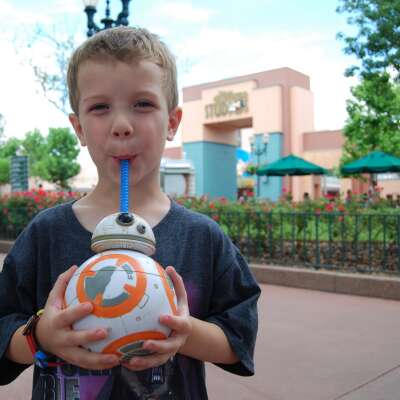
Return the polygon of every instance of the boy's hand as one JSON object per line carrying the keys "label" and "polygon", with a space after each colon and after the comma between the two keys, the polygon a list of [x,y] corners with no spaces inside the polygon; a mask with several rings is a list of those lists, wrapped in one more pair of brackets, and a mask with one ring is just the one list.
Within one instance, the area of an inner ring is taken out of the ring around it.
{"label": "boy's hand", "polygon": [[107,355],[91,352],[79,346],[93,341],[103,339],[108,335],[105,329],[73,331],[72,324],[76,321],[90,314],[93,307],[91,303],[84,303],[73,307],[63,308],[64,302],[64,295],[67,284],[78,267],[74,266],[59,276],[50,293],[45,306],[43,314],[37,324],[35,333],[38,341],[42,349],[59,357],[69,363],[87,369],[94,369],[98,370],[111,368],[119,364],[119,358],[115,355]]}
{"label": "boy's hand", "polygon": [[133,371],[137,371],[159,366],[166,363],[172,357],[176,354],[185,343],[187,338],[190,334],[192,329],[192,324],[190,318],[186,291],[184,285],[183,280],[173,267],[167,267],[166,270],[173,283],[177,297],[178,309],[178,316],[166,315],[160,316],[160,322],[164,325],[168,326],[172,331],[169,337],[164,340],[146,340],[142,348],[155,353],[150,355],[138,357],[134,357],[127,362],[122,363],[123,366]]}

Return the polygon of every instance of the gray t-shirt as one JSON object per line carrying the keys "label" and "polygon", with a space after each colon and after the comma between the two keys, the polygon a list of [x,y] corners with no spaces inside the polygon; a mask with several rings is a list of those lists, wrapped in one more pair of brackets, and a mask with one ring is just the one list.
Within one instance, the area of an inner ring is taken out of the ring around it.
{"label": "gray t-shirt", "polygon": [[[216,324],[222,328],[240,362],[232,365],[217,364],[222,368],[233,373],[246,376],[254,374],[253,355],[257,331],[257,302],[260,290],[247,265],[237,249],[214,221],[207,217],[189,210],[171,200],[171,208],[162,221],[153,229],[158,247],[153,258],[164,266],[173,265],[183,278],[188,296],[190,314],[194,317]],[[95,254],[90,250],[91,232],[84,229],[77,219],[72,209],[72,203],[67,203],[44,211],[37,215],[18,238],[5,260],[3,269],[0,275],[0,385],[9,384],[28,366],[9,361],[4,355],[10,340],[17,328],[25,323],[32,314],[44,307],[48,295],[58,276],[72,265],[80,265]],[[200,400],[207,399],[204,362],[178,354],[164,366],[136,373],[119,366],[111,370],[95,371],[84,370],[71,365],[42,369],[35,366],[32,398],[65,400],[88,399],[171,399]]]}

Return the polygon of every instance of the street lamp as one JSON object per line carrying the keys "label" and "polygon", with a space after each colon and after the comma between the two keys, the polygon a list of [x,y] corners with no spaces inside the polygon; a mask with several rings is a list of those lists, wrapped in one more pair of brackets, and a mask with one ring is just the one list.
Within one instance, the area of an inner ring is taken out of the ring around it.
{"label": "street lamp", "polygon": [[[260,167],[260,157],[267,152],[267,147],[269,139],[268,133],[264,133],[262,138],[262,142],[254,139],[254,136],[261,136],[261,134],[255,135],[250,137],[250,143],[252,154],[254,154],[257,158],[257,169],[261,168]],[[260,177],[261,176],[257,175],[257,197],[261,196],[260,195]]]}
{"label": "street lamp", "polygon": [[113,20],[110,16],[110,2],[111,1],[107,0],[106,5],[105,18],[102,19],[101,22],[104,26],[103,28],[99,27],[94,21],[94,15],[97,10],[97,5],[99,0],[83,0],[84,10],[87,16],[87,25],[88,29],[87,33],[87,37],[90,37],[94,34],[102,30],[121,25],[127,26],[129,22],[128,23],[129,11],[129,4],[131,0],[121,0],[122,6],[122,11],[118,15],[117,19]]}

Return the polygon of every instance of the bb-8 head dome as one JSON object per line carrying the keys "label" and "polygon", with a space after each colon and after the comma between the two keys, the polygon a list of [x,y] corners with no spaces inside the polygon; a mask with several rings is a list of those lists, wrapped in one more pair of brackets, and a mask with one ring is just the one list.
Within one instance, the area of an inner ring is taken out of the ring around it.
{"label": "bb-8 head dome", "polygon": [[96,227],[92,235],[91,246],[92,250],[97,253],[112,249],[125,249],[134,250],[145,254],[149,256],[153,255],[155,251],[155,238],[152,230],[149,224],[141,217],[132,213],[114,213],[104,218]]}

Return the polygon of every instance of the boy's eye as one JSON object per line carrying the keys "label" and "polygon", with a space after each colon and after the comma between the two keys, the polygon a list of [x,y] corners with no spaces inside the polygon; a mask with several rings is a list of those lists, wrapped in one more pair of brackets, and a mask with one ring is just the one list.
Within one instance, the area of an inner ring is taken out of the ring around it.
{"label": "boy's eye", "polygon": [[102,111],[108,109],[108,105],[106,104],[100,103],[102,104],[96,104],[92,105],[89,109],[89,111]]}
{"label": "boy's eye", "polygon": [[154,107],[153,103],[143,100],[145,101],[139,101],[135,103],[135,108],[149,108]]}

